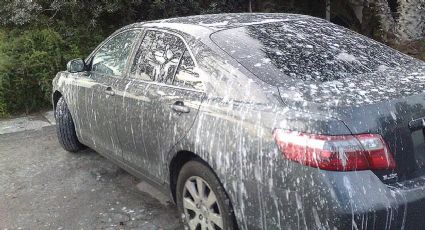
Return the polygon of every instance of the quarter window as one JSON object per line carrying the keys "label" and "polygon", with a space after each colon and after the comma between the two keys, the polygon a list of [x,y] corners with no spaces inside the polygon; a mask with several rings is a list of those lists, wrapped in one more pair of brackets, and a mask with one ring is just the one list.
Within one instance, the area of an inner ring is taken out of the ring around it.
{"label": "quarter window", "polygon": [[173,83],[178,86],[184,87],[201,90],[203,89],[203,84],[201,80],[200,79],[199,74],[194,72],[195,65],[193,60],[188,51],[189,50],[186,50],[182,58]]}
{"label": "quarter window", "polygon": [[121,76],[125,69],[127,63],[128,57],[139,32],[138,30],[131,30],[119,34],[112,38],[97,51],[92,60],[91,70],[96,73],[108,75]]}

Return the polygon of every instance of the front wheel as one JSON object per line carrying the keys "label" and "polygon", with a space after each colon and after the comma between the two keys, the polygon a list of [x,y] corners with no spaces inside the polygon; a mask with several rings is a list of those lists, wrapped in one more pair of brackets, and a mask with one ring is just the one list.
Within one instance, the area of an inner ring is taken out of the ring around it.
{"label": "front wheel", "polygon": [[70,152],[76,152],[85,148],[79,141],[77,137],[73,120],[71,114],[67,105],[63,97],[60,97],[56,105],[55,115],[56,123],[56,127],[58,139],[62,147],[66,150]]}
{"label": "front wheel", "polygon": [[230,230],[235,229],[235,223],[231,203],[220,182],[210,168],[203,163],[198,161],[190,161],[184,165],[179,175],[177,183],[177,192],[176,196],[177,200],[177,204],[179,211],[182,215],[183,222],[186,227],[191,230]]}

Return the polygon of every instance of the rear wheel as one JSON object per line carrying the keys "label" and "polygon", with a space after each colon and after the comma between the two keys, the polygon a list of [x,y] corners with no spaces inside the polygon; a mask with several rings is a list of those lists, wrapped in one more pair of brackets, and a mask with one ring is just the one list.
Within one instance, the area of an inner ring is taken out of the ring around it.
{"label": "rear wheel", "polygon": [[65,100],[61,97],[58,101],[56,107],[55,113],[56,125],[57,134],[59,142],[64,149],[70,152],[76,152],[85,148],[79,141],[76,134],[75,129],[74,123],[72,117]]}
{"label": "rear wheel", "polygon": [[179,210],[182,215],[183,222],[186,227],[191,230],[210,230],[235,229],[235,222],[233,217],[233,213],[230,201],[218,179],[209,167],[203,163],[198,161],[190,161],[183,166],[180,172],[177,183],[177,192],[176,197]]}

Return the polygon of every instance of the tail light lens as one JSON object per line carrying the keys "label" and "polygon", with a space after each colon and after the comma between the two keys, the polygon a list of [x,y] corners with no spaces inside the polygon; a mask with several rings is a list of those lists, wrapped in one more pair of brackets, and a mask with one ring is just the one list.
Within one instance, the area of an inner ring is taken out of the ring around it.
{"label": "tail light lens", "polygon": [[390,170],[395,169],[396,165],[395,161],[389,150],[388,146],[380,135],[374,134],[349,135],[343,136],[336,136],[316,135],[278,129],[275,129],[273,133],[274,138],[279,149],[285,158],[301,163],[301,164],[326,170],[339,171],[368,170],[374,170],[385,169]]}

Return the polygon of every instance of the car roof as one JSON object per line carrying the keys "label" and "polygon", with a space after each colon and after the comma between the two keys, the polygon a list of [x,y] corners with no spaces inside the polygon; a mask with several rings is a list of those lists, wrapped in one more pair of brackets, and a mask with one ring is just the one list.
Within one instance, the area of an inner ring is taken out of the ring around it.
{"label": "car roof", "polygon": [[[151,21],[135,23],[127,27],[148,27],[164,29],[170,29],[174,31],[185,33],[195,37],[199,37],[205,35],[209,35],[217,31],[250,25],[262,24],[283,21],[302,20],[308,18],[314,18],[311,16],[295,14],[277,13],[227,13],[223,14],[212,14],[191,16],[174,18]],[[315,18],[319,20],[323,19]]]}

